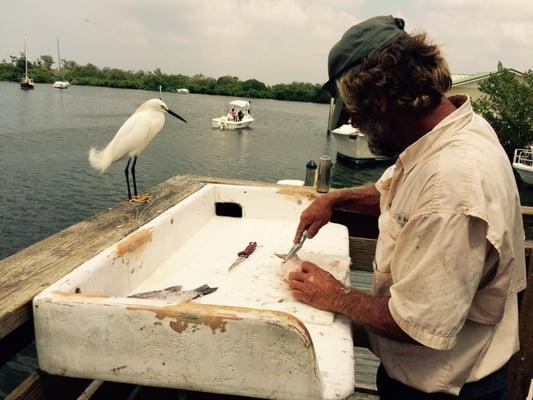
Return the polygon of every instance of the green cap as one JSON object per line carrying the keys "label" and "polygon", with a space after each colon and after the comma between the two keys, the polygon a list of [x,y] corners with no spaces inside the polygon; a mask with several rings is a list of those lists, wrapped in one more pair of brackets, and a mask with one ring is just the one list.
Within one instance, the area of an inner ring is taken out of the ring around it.
{"label": "green cap", "polygon": [[389,42],[400,34],[404,33],[404,20],[390,16],[379,16],[371,18],[351,27],[333,47],[329,53],[328,64],[328,68],[329,80],[323,85],[323,89],[327,90],[333,98],[337,96],[335,110],[333,116],[331,129],[335,128],[339,125],[339,121],[342,111],[343,102],[337,92],[336,81],[346,72],[350,69],[362,63],[366,57],[373,55],[384,48]]}

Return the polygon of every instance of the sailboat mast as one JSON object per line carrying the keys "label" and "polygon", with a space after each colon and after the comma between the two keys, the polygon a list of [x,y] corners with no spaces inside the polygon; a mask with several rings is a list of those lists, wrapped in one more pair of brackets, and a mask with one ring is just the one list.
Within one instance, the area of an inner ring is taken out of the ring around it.
{"label": "sailboat mast", "polygon": [[61,72],[61,62],[60,55],[59,42],[59,38],[57,38],[57,42],[58,56],[58,60],[59,76],[59,80],[61,81],[63,80]]}
{"label": "sailboat mast", "polygon": [[28,78],[27,61],[27,52],[26,35],[25,37],[25,44],[24,49],[25,65],[25,76],[26,80]]}

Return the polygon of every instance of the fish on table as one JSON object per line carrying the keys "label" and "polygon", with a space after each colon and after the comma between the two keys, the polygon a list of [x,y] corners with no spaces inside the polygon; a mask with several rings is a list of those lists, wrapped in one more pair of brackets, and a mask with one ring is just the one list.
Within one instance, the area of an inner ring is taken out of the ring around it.
{"label": "fish on table", "polygon": [[138,293],[128,296],[128,298],[147,299],[169,301],[177,303],[184,303],[205,295],[212,293],[219,288],[210,288],[207,284],[205,284],[193,290],[183,290],[182,286],[179,285],[175,286],[171,286],[164,289],[152,291]]}

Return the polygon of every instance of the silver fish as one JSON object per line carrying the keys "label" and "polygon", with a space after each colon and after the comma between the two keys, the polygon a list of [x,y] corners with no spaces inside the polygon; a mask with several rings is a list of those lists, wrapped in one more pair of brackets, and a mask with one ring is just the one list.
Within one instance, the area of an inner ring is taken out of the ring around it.
{"label": "silver fish", "polygon": [[182,286],[173,286],[160,290],[139,293],[128,296],[128,298],[149,299],[154,299],[167,301],[171,301],[177,303],[183,303],[188,302],[196,298],[212,293],[219,288],[210,288],[207,284],[205,284],[193,290],[182,290]]}

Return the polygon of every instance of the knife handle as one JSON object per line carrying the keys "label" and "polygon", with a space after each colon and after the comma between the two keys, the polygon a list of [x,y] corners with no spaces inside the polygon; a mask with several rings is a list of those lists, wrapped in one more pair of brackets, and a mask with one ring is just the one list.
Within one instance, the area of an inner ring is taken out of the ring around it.
{"label": "knife handle", "polygon": [[245,250],[239,252],[237,256],[247,258],[256,250],[257,244],[256,242],[249,242],[248,246],[245,249]]}

